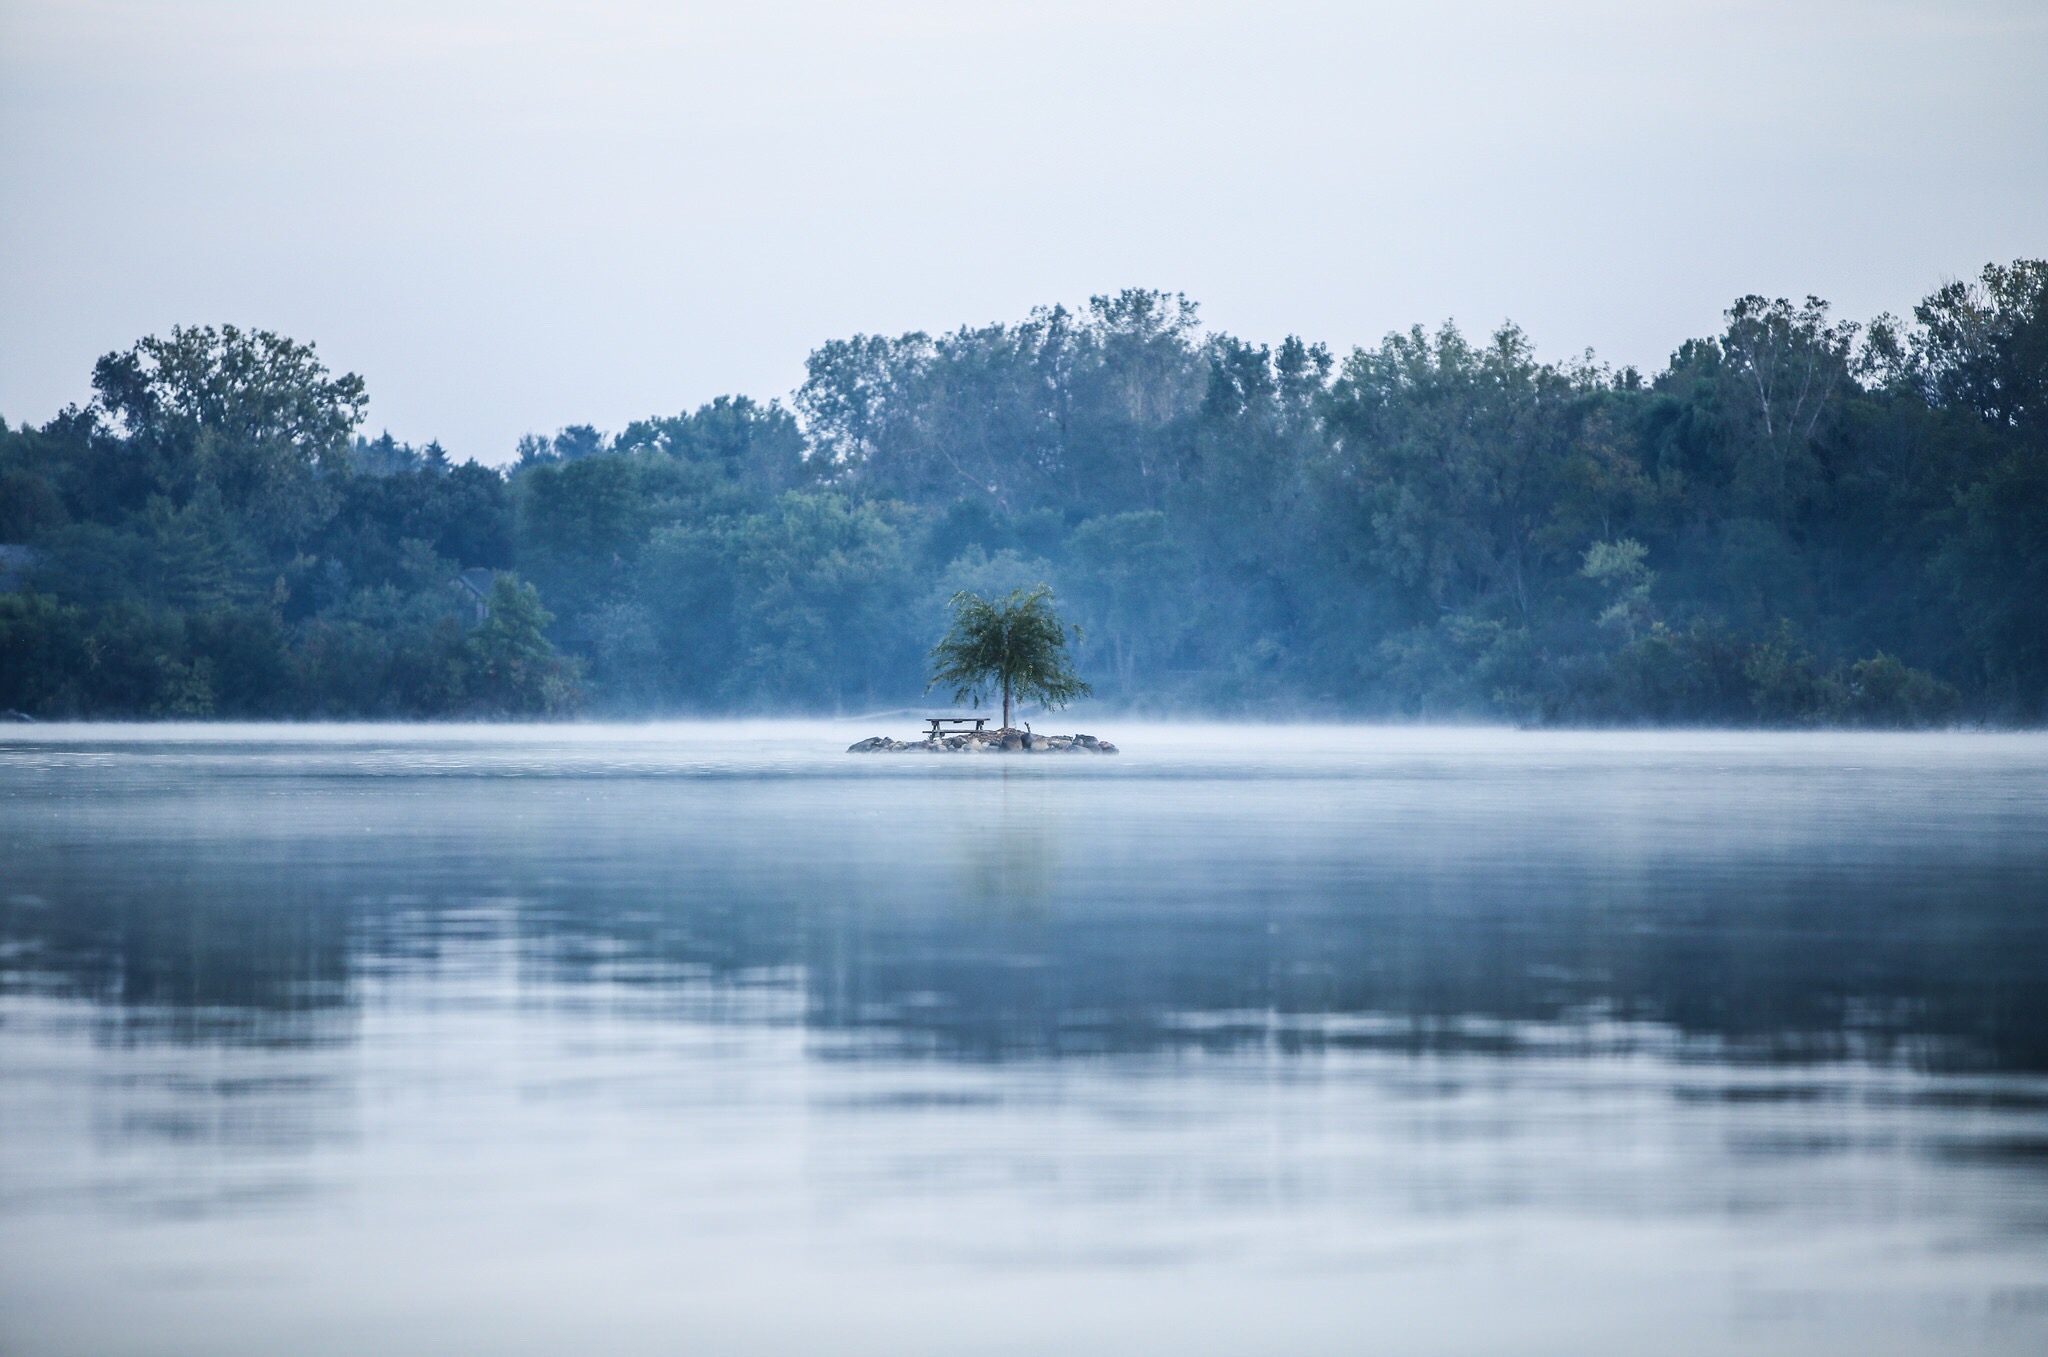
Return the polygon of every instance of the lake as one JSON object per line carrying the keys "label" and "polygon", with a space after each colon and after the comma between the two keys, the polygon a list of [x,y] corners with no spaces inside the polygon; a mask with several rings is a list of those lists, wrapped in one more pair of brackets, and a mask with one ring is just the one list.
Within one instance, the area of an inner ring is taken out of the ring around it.
{"label": "lake", "polygon": [[23,727],[0,734],[0,1353],[40,1354],[1240,1354],[2039,1353],[2048,1350],[2048,736],[1149,726],[1104,720],[1121,756],[845,755],[845,745],[890,723],[509,727]]}

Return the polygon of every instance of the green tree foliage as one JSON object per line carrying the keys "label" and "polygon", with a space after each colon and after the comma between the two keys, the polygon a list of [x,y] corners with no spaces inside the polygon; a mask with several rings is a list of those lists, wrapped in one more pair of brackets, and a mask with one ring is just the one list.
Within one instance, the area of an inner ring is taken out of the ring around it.
{"label": "green tree foliage", "polygon": [[1608,591],[1609,602],[1596,619],[1599,626],[1618,628],[1630,642],[1655,619],[1650,597],[1657,577],[1646,565],[1648,550],[1643,544],[1631,538],[1612,542],[1599,541],[1586,548],[1581,575],[1600,584]]}
{"label": "green tree foliage", "polygon": [[510,567],[515,553],[512,490],[499,472],[384,438],[351,439],[366,404],[361,378],[328,374],[310,344],[229,326],[177,329],[102,358],[94,369],[94,405],[65,412],[38,431],[0,428],[0,529],[27,568],[0,597],[0,705],[49,716],[528,715],[563,710],[578,698],[572,665],[554,654],[536,597],[515,590],[481,627],[452,583],[461,569]]}
{"label": "green tree foliage", "polygon": [[1592,418],[1603,392],[1577,374],[1538,363],[1524,334],[1505,326],[1483,347],[1472,347],[1456,329],[1447,325],[1432,338],[1419,330],[1389,337],[1380,349],[1353,352],[1326,404],[1335,442],[1334,496],[1367,546],[1367,557],[1402,594],[1413,616],[1499,605],[1525,623],[1539,603],[1538,581],[1574,555],[1580,487],[1573,475],[1579,462],[1598,460],[1604,451]]}
{"label": "green tree foliage", "polygon": [[2048,693],[2048,446],[2016,447],[1989,468],[1982,478],[1960,492],[1951,519],[1954,528],[1937,557],[1936,569],[1955,608],[1967,650],[1981,667],[1978,676],[2009,704],[2036,713]]}
{"label": "green tree foliage", "polygon": [[2008,266],[1987,265],[1976,283],[1952,282],[1914,308],[1919,327],[1904,366],[1931,405],[1961,408],[1993,426],[2048,433],[2048,260],[2019,260]]}
{"label": "green tree foliage", "polygon": [[989,600],[968,591],[951,598],[952,625],[930,654],[931,670],[927,686],[949,688],[955,701],[979,702],[992,691],[1001,693],[1003,729],[1009,728],[1013,700],[1035,701],[1052,710],[1062,707],[1078,697],[1089,695],[1092,689],[1073,672],[1067,653],[1069,629],[1053,608],[1051,587],[1041,584],[1029,590],[1017,589],[1001,599]]}
{"label": "green tree foliage", "polygon": [[144,338],[129,350],[100,358],[92,374],[98,408],[124,433],[124,453],[139,463],[142,484],[180,506],[207,492],[244,517],[258,539],[271,546],[294,544],[321,521],[329,507],[321,475],[341,469],[366,400],[363,381],[353,374],[332,378],[310,347],[264,330],[246,334],[233,326],[174,328],[168,339]]}
{"label": "green tree foliage", "polygon": [[935,339],[921,333],[831,341],[812,354],[796,402],[811,437],[814,457],[831,482],[866,495],[925,503],[978,498],[1007,514],[1054,502],[1113,502],[1125,507],[1159,507],[1177,478],[1174,425],[1200,404],[1205,378],[1191,302],[1159,293],[1135,290],[1093,300],[1084,318],[1060,308],[1040,309],[1020,324],[967,329]]}
{"label": "green tree foliage", "polygon": [[1140,675],[1157,671],[1160,659],[1178,653],[1199,608],[1189,582],[1195,573],[1193,556],[1175,535],[1170,517],[1160,510],[1143,510],[1096,517],[1077,525],[1069,540],[1069,557],[1091,628],[1115,677],[1116,691],[1128,701],[1142,697]]}
{"label": "green tree foliage", "polygon": [[471,695],[476,706],[491,714],[517,716],[556,715],[576,706],[576,664],[556,655],[544,632],[554,616],[544,608],[534,587],[504,573],[495,576],[487,603],[488,615],[467,637]]}
{"label": "green tree foliage", "polygon": [[1544,360],[1512,324],[1474,340],[1452,325],[1411,329],[1341,354],[1293,336],[1271,345],[1205,330],[1185,297],[1140,289],[943,334],[859,335],[819,346],[790,408],[734,396],[609,432],[581,424],[524,439],[504,471],[358,431],[366,404],[360,379],[329,374],[308,344],[231,327],[179,329],[100,360],[93,401],[34,428],[0,426],[0,705],[48,715],[534,716],[585,703],[600,711],[864,710],[910,700],[927,677],[923,648],[957,593],[994,600],[1045,581],[1086,627],[1062,643],[1114,704],[1268,714],[1496,716],[1525,721],[1899,724],[2048,718],[2048,262],[2019,260],[1936,290],[1906,318],[1844,323],[1821,302],[1746,296],[1654,373]]}

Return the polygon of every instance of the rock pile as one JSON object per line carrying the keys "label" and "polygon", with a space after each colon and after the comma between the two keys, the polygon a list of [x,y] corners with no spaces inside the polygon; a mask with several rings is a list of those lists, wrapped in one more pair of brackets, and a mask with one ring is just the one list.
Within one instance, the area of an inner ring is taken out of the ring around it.
{"label": "rock pile", "polygon": [[1019,752],[1118,753],[1117,745],[1088,734],[1048,735],[1006,728],[1001,730],[952,733],[916,741],[899,741],[886,736],[869,737],[850,746],[848,753],[894,752],[967,753]]}

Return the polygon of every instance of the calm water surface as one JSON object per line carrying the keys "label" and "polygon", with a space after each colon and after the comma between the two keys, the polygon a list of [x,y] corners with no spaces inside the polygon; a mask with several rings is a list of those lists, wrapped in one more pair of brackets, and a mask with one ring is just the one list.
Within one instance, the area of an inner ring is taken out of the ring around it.
{"label": "calm water surface", "polygon": [[791,1354],[1915,1353],[2048,1352],[2048,739],[2035,735],[1558,734],[1487,730],[1108,728],[1123,757],[845,756],[858,729],[827,724],[608,728],[33,728],[0,737],[0,1354]]}

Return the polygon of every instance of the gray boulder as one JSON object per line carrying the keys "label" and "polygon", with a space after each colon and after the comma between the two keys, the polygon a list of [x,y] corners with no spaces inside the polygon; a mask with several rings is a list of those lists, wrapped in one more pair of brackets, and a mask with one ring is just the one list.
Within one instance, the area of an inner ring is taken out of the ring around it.
{"label": "gray boulder", "polygon": [[1019,752],[1078,752],[1117,753],[1116,746],[1091,735],[1049,735],[1013,729],[998,731],[957,732],[941,736],[906,741],[878,735],[858,741],[848,747],[848,753],[895,752],[962,753]]}

